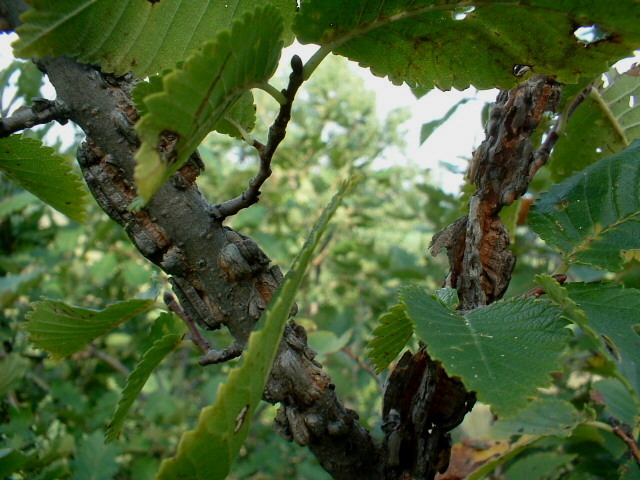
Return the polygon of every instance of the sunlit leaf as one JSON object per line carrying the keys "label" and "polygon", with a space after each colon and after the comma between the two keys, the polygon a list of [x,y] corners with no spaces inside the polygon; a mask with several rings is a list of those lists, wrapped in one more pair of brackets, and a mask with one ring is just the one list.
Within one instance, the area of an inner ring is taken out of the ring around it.
{"label": "sunlit leaf", "polygon": [[[247,90],[267,81],[275,72],[282,47],[282,21],[278,10],[268,5],[243,16],[241,20],[234,23],[231,32],[225,31],[203,46],[202,50],[186,60],[181,67],[163,76],[163,91],[147,95],[144,99],[146,113],[135,126],[142,140],[142,144],[136,156],[138,164],[135,175],[138,193],[147,201],[170,175],[182,166],[204,138],[232,112],[235,105]],[[174,141],[175,145],[164,147],[162,157],[159,151],[160,144]],[[229,126],[222,126],[224,133],[229,133]],[[246,112],[247,107],[242,103],[242,110]],[[238,111],[233,115],[238,119]]]}
{"label": "sunlit leaf", "polygon": [[49,352],[54,359],[58,359],[68,356],[81,350],[95,339],[111,330],[121,323],[139,314],[154,308],[154,301],[134,299],[113,304],[102,310],[97,310],[72,306],[62,302],[48,299],[44,299],[38,302],[31,303],[32,310],[25,315],[26,322],[23,328],[29,333],[28,338],[37,348],[41,348]]}
{"label": "sunlit leaf", "polygon": [[0,139],[0,169],[24,188],[37,196],[42,200],[74,220],[83,222],[85,213],[85,191],[78,175],[73,173],[63,157],[55,154],[53,149],[45,146],[38,140],[17,134]]}
{"label": "sunlit leaf", "polygon": [[559,318],[560,311],[546,302],[529,298],[494,303],[486,307],[472,311],[464,316],[446,306],[438,299],[418,287],[406,287],[401,290],[400,298],[415,326],[416,335],[427,344],[427,350],[432,359],[441,361],[449,376],[459,376],[468,389],[477,392],[480,400],[491,405],[495,412],[501,415],[513,414],[526,405],[527,400],[538,396],[538,388],[548,386],[551,381],[550,373],[560,369],[559,356],[566,344],[570,333],[565,327],[566,322]]}
{"label": "sunlit leaf", "polygon": [[380,324],[373,332],[373,338],[369,343],[368,347],[371,349],[368,355],[377,373],[379,373],[386,369],[397,357],[412,336],[414,329],[413,321],[406,316],[406,309],[404,305],[397,305],[390,308],[388,312],[381,316],[379,320]]}
{"label": "sunlit leaf", "polygon": [[555,185],[534,204],[529,214],[529,223],[548,245],[560,252],[567,263],[581,263],[616,272],[622,268],[623,260],[622,252],[640,248],[640,140],[636,140],[628,149],[602,160],[559,184]]}
{"label": "sunlit leaf", "polygon": [[[162,361],[171,352],[180,344],[184,333],[184,324],[179,328],[174,328],[175,332],[166,334],[156,339],[153,344],[144,354],[142,358],[128,377],[116,409],[109,422],[105,437],[105,441],[108,443],[117,439],[127,414],[133,403],[136,399],[153,371]],[[164,313],[160,316],[170,316],[170,314]],[[163,318],[159,318],[156,322],[161,322]]]}
{"label": "sunlit leaf", "polygon": [[202,409],[196,429],[187,432],[181,438],[176,456],[163,462],[158,476],[158,480],[189,479],[224,479],[228,474],[232,464],[248,434],[255,410],[261,400],[266,382],[297,292],[319,242],[336,210],[355,184],[353,179],[342,185],[315,225],[280,288],[271,301],[260,322],[262,328],[251,334],[241,365],[230,372],[227,382],[219,387],[215,405]]}
{"label": "sunlit leaf", "polygon": [[[254,0],[228,0],[224,1],[196,0],[164,0],[160,1],[138,0],[37,0],[30,2],[33,8],[23,15],[24,24],[18,28],[19,39],[14,46],[16,55],[23,58],[54,56],[67,56],[77,58],[81,63],[100,64],[103,71],[122,74],[132,70],[137,77],[144,77],[174,66],[178,62],[195,52],[218,33],[230,28],[234,20],[257,7],[263,6],[265,2]],[[287,44],[292,42],[290,26],[297,2],[290,0],[271,0],[285,20]]]}
{"label": "sunlit leaf", "polygon": [[[640,42],[640,33],[634,20],[640,15],[640,5],[630,0],[606,4],[598,0],[553,2],[546,0],[509,1],[485,0],[470,2],[423,0],[416,1],[396,0],[310,0],[301,2],[301,14],[295,18],[294,30],[300,43],[315,43],[334,53],[345,56],[372,70],[375,75],[388,76],[396,85],[405,82],[411,86],[465,89],[471,84],[481,88],[511,88],[521,79],[513,74],[517,66],[530,66],[539,74],[556,76],[559,82],[575,82],[580,74],[600,74],[613,61],[630,55]],[[585,40],[573,35],[579,27],[596,25],[604,37],[585,46]]]}

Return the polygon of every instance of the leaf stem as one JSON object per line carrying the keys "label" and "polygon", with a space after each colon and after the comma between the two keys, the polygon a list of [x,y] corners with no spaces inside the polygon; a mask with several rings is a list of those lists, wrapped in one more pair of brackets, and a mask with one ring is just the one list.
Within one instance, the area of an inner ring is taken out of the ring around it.
{"label": "leaf stem", "polygon": [[305,64],[303,68],[303,78],[305,81],[308,80],[315,70],[319,65],[331,52],[334,45],[332,44],[328,44],[319,48]]}
{"label": "leaf stem", "polygon": [[250,145],[254,146],[254,139],[249,133],[240,123],[236,121],[232,118],[227,116],[225,120],[236,128],[241,135],[243,140]]}
{"label": "leaf stem", "polygon": [[[263,83],[255,84],[254,87],[260,89],[264,91],[274,98],[280,105],[285,105],[288,101],[284,94],[276,88],[268,83],[267,82]],[[247,143],[252,143],[251,141]]]}
{"label": "leaf stem", "polygon": [[619,136],[626,148],[630,145],[629,140],[626,135],[623,128],[618,121],[614,114],[609,107],[607,103],[602,97],[599,91],[595,88],[590,91],[590,96],[598,105],[608,120],[615,131]]}

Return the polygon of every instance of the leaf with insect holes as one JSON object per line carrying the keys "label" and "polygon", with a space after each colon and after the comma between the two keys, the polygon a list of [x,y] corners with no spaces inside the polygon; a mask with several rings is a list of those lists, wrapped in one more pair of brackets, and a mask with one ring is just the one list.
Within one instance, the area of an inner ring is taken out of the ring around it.
{"label": "leaf with insect holes", "polygon": [[[235,105],[249,89],[266,82],[276,70],[282,47],[282,19],[277,9],[268,4],[244,16],[233,24],[231,31],[222,32],[178,68],[164,75],[162,81],[162,90],[144,97],[146,113],[135,126],[143,143],[135,157],[138,163],[135,172],[135,179],[139,195],[147,202],[162,184],[185,163],[204,138],[232,112]],[[168,146],[162,146],[169,138],[173,139]]]}
{"label": "leaf with insect holes", "polygon": [[584,264],[611,271],[621,271],[623,263],[623,252],[640,248],[640,140],[636,140],[629,148],[615,155],[603,159],[559,184],[553,185],[533,206],[528,216],[530,225],[548,245],[561,253],[565,262]]}
{"label": "leaf with insect holes", "polygon": [[565,328],[566,322],[560,319],[560,310],[544,301],[527,298],[497,302],[463,315],[447,306],[439,299],[419,287],[403,287],[400,292],[401,303],[406,306],[406,314],[414,322],[416,335],[427,344],[427,351],[432,359],[441,361],[449,376],[459,376],[467,388],[477,392],[480,400],[491,405],[498,415],[511,415],[524,406],[527,399],[538,396],[538,389],[551,383],[551,373],[560,369],[559,356],[567,342],[571,332]]}
{"label": "leaf with insect holes", "polygon": [[71,218],[80,222],[84,221],[86,204],[86,192],[79,176],[72,171],[62,156],[56,155],[53,148],[45,146],[38,140],[17,134],[0,139],[0,170],[23,187],[57,210]]}
{"label": "leaf with insect holes", "polygon": [[[199,0],[136,0],[36,0],[29,2],[33,8],[22,15],[23,24],[17,30],[19,38],[14,44],[15,55],[27,59],[34,57],[63,56],[77,58],[80,63],[100,64],[102,71],[119,74],[132,71],[139,79],[173,67],[180,61],[200,50],[204,44],[221,32],[228,30],[236,19],[242,18],[245,13],[263,6],[265,2],[258,0],[227,0],[223,1]],[[273,5],[284,19],[284,39],[288,45],[294,40],[290,28],[297,5],[294,0],[270,0],[269,4]]]}
{"label": "leaf with insect holes", "polygon": [[154,308],[154,300],[140,300],[136,299],[115,303],[102,310],[91,309],[72,306],[60,301],[45,299],[30,305],[32,309],[25,316],[26,322],[23,328],[28,332],[28,338],[37,348],[41,348],[49,352],[54,360],[66,357],[81,350],[95,339],[111,330],[121,323],[139,314]]}
{"label": "leaf with insect holes", "polygon": [[280,288],[271,300],[267,309],[261,316],[261,328],[252,333],[240,364],[229,373],[227,382],[219,387],[214,406],[207,406],[201,411],[198,424],[195,429],[187,432],[183,435],[173,458],[164,460],[157,476],[158,480],[195,479],[222,480],[228,476],[232,464],[248,434],[256,408],[262,398],[269,373],[281,340],[283,331],[299,288],[316,249],[331,219],[339,206],[352,189],[357,180],[351,179],[342,185],[313,228]]}
{"label": "leaf with insect holes", "polygon": [[[326,50],[348,58],[370,68],[375,75],[386,76],[396,84],[406,83],[413,87],[449,89],[464,89],[472,85],[484,89],[495,87],[510,89],[522,79],[513,74],[516,66],[529,65],[538,74],[555,76],[559,82],[574,83],[580,75],[596,75],[606,70],[608,65],[619,59],[629,56],[640,43],[640,30],[637,26],[637,19],[640,15],[640,4],[632,0],[605,2],[598,0],[580,0],[556,2],[545,0],[504,1],[496,0],[483,0],[471,2],[424,0],[308,0],[302,2],[294,23],[294,30],[300,43],[317,43]],[[585,34],[581,40],[579,27],[591,27],[598,37],[585,48]]]}

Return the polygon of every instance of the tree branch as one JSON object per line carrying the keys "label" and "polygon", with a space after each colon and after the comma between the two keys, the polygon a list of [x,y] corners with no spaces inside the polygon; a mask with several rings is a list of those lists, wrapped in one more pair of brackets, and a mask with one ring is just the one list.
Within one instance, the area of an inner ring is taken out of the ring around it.
{"label": "tree branch", "polygon": [[630,453],[633,457],[640,468],[640,449],[630,430],[631,430],[629,426],[625,424],[621,424],[618,420],[611,416],[610,423],[613,428],[613,433],[623,440],[627,445]]}
{"label": "tree branch", "polygon": [[[217,362],[242,348],[260,315],[283,278],[279,268],[270,265],[270,260],[251,239],[223,225],[220,218],[211,214],[211,207],[202,196],[195,183],[200,170],[197,153],[159,189],[146,207],[136,212],[129,211],[128,206],[136,196],[133,173],[139,140],[133,126],[139,117],[129,95],[135,81],[129,76],[118,77],[102,74],[98,69],[64,58],[42,59],[39,64],[48,75],[61,101],[69,108],[69,118],[85,131],[87,138],[78,153],[78,160],[90,190],[104,211],[123,227],[141,254],[166,272],[184,312],[205,329],[229,328],[236,342],[222,352],[213,351]],[[315,353],[307,346],[305,329],[292,323],[287,329],[263,396],[268,402],[282,404],[277,422],[279,431],[313,451],[327,471],[337,479],[382,479],[381,450],[369,433],[357,421],[357,414],[345,408],[337,397],[329,376],[314,359]],[[268,155],[272,156],[279,141],[272,141]]]}
{"label": "tree branch", "polygon": [[291,117],[292,104],[296,94],[303,81],[303,65],[299,56],[293,55],[291,62],[292,72],[289,78],[288,88],[281,92],[287,102],[280,106],[279,114],[270,129],[266,146],[254,140],[253,145],[259,153],[260,165],[258,174],[251,180],[247,189],[239,196],[219,204],[213,206],[212,213],[220,222],[227,217],[234,215],[241,210],[258,202],[261,187],[271,174],[271,164],[273,156],[279,145],[285,137],[288,123]]}
{"label": "tree branch", "polygon": [[16,132],[41,124],[45,124],[55,120],[63,125],[67,123],[68,119],[68,112],[64,103],[57,100],[49,100],[41,98],[33,98],[33,106],[26,106],[18,108],[13,115],[7,118],[0,119],[0,138],[6,137]]}

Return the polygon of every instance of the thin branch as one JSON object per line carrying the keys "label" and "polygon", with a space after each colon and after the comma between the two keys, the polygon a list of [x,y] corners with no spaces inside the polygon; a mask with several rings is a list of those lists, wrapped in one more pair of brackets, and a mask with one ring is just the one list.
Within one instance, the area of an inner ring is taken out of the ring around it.
{"label": "thin branch", "polygon": [[623,440],[628,446],[629,451],[636,461],[640,468],[640,449],[634,438],[626,431],[624,427],[629,427],[624,424],[621,424],[618,420],[612,417],[610,420],[610,422],[613,428],[613,433]]}
{"label": "thin branch", "polygon": [[33,100],[33,105],[22,107],[16,110],[13,115],[7,118],[0,119],[0,138],[6,137],[16,132],[41,124],[45,124],[55,120],[64,125],[68,120],[68,114],[65,104],[57,100],[50,100],[39,98]]}
{"label": "thin branch", "polygon": [[572,102],[566,109],[566,111],[560,114],[554,126],[547,136],[544,142],[535,154],[535,159],[531,166],[529,173],[529,178],[532,179],[542,166],[546,164],[552,150],[564,131],[567,123],[575,111],[584,101],[593,89],[593,83],[591,83],[586,87],[576,96]]}
{"label": "thin branch", "polygon": [[211,346],[201,334],[194,320],[182,309],[173,296],[168,291],[164,295],[163,299],[168,308],[182,319],[186,325],[192,337],[193,342],[197,345],[204,354],[207,354],[212,348]]}
{"label": "thin branch", "polygon": [[287,125],[291,117],[292,104],[296,94],[303,81],[303,66],[300,58],[296,54],[291,61],[292,72],[289,78],[288,89],[281,91],[287,102],[281,105],[278,116],[270,128],[267,142],[265,146],[255,140],[253,145],[259,153],[260,165],[258,173],[249,183],[249,187],[239,196],[216,205],[212,206],[212,215],[218,220],[234,215],[241,210],[258,202],[260,194],[260,188],[271,175],[271,161],[281,141],[285,138]]}
{"label": "thin branch", "polygon": [[380,376],[375,371],[370,365],[363,361],[361,357],[354,352],[351,347],[344,347],[342,350],[345,354],[357,363],[359,367],[369,374],[376,382],[381,393],[384,393],[384,382]]}
{"label": "thin branch", "polygon": [[105,362],[115,370],[127,377],[130,375],[131,371],[130,369],[117,359],[103,351],[99,349],[94,345],[90,345],[90,351],[91,355]]}

